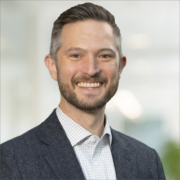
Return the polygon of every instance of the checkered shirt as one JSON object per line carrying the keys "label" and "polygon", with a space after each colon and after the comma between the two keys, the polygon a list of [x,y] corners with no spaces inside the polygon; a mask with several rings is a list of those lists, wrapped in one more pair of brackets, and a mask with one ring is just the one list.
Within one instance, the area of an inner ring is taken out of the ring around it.
{"label": "checkered shirt", "polygon": [[115,168],[114,165],[110,147],[112,142],[112,136],[109,124],[108,123],[106,119],[106,124],[104,130],[104,132],[101,138],[91,133],[74,121],[65,114],[62,111],[59,107],[57,107],[56,112],[58,118],[65,131],[66,134],[74,150],[82,170],[86,179],[97,180],[103,179],[106,180],[115,180],[116,178]]}

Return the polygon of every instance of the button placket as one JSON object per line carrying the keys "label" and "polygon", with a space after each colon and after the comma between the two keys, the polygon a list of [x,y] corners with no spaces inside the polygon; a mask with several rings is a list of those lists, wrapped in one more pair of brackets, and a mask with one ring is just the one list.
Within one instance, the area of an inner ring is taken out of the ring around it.
{"label": "button placket", "polygon": [[99,174],[101,170],[100,171],[101,165],[101,163],[99,157],[99,152],[97,152],[93,155],[92,162],[92,166],[95,178],[95,179],[99,179],[100,175],[101,174]]}

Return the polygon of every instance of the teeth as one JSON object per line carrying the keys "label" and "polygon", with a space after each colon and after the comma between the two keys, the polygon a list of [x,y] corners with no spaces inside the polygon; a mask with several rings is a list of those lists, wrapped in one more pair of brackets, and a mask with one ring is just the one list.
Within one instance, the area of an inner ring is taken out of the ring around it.
{"label": "teeth", "polygon": [[77,85],[80,87],[86,87],[90,89],[92,89],[94,87],[100,87],[100,83],[87,83],[79,82]]}

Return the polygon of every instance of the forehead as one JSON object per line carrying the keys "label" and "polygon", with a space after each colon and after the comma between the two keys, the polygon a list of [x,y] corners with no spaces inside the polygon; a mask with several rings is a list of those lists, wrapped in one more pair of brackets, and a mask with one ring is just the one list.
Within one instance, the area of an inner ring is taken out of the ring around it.
{"label": "forehead", "polygon": [[110,44],[114,46],[115,46],[115,41],[112,27],[106,22],[91,20],[83,20],[85,21],[80,21],[66,24],[62,29],[61,35],[62,45],[75,44],[75,46],[78,42],[79,44],[84,43],[91,45],[96,46],[104,44],[105,45]]}

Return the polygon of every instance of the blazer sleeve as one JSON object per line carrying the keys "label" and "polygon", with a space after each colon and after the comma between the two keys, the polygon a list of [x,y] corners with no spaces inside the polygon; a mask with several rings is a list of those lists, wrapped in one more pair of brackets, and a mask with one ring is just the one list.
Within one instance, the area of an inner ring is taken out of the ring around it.
{"label": "blazer sleeve", "polygon": [[0,147],[0,180],[19,180],[23,179],[20,172],[16,162],[15,158],[13,154],[13,148],[11,148],[10,152],[8,149],[10,148],[7,148],[2,145]]}
{"label": "blazer sleeve", "polygon": [[158,180],[166,180],[165,175],[161,161],[159,156],[157,152],[154,150],[156,155],[157,169],[158,173],[157,171],[158,175]]}

